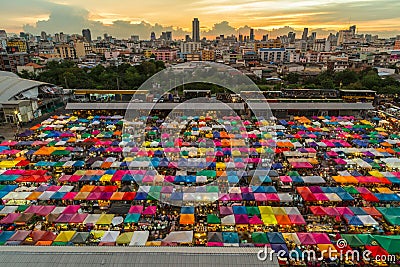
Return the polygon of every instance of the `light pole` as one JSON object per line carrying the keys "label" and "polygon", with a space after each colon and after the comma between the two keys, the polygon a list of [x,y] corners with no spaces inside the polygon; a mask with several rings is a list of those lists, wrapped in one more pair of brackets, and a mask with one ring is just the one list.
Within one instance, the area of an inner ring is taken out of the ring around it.
{"label": "light pole", "polygon": [[19,119],[18,115],[19,113],[17,109],[14,110],[14,111],[16,127],[17,131],[17,135],[19,132],[19,126],[20,128],[19,123]]}

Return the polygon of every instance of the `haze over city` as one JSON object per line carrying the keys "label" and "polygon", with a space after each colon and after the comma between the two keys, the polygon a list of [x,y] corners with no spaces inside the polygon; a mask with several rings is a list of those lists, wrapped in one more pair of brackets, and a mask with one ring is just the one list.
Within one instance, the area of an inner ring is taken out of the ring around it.
{"label": "haze over city", "polygon": [[320,36],[325,36],[354,24],[358,25],[358,32],[376,34],[383,37],[395,36],[400,33],[398,25],[400,2],[396,0],[375,1],[367,0],[336,0],[307,1],[301,0],[290,1],[222,0],[201,0],[189,1],[175,0],[167,1],[155,0],[138,3],[126,0],[122,0],[116,5],[114,1],[104,0],[88,0],[84,1],[72,0],[17,0],[2,3],[2,23],[2,27],[10,33],[23,31],[37,34],[44,30],[50,33],[62,31],[68,33],[79,33],[83,27],[90,28],[95,35],[101,35],[106,32],[117,37],[127,37],[133,34],[138,35],[142,38],[148,38],[151,32],[173,31],[174,38],[182,38],[191,32],[191,21],[193,17],[199,17],[202,37],[211,37],[223,34],[227,35],[242,32],[248,32],[249,28],[254,28],[256,37],[261,38],[264,33],[274,37],[293,31],[300,33],[304,27],[308,27]]}

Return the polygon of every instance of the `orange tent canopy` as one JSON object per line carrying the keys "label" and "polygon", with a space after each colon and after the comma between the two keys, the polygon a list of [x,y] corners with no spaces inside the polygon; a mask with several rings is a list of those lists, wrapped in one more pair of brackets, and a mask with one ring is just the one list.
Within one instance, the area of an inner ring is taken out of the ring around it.
{"label": "orange tent canopy", "polygon": [[180,224],[194,224],[195,221],[194,214],[181,214],[180,217]]}
{"label": "orange tent canopy", "polygon": [[289,215],[275,215],[277,222],[280,225],[292,225],[292,223],[289,217],[287,216]]}
{"label": "orange tent canopy", "polygon": [[358,181],[355,177],[351,176],[332,176],[332,177],[337,183],[346,184],[357,184],[358,182]]}

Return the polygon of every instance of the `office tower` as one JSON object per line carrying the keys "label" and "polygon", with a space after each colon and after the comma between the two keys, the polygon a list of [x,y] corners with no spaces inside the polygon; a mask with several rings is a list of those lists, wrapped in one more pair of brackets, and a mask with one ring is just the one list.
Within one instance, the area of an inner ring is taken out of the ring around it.
{"label": "office tower", "polygon": [[316,40],[317,33],[316,32],[312,32],[311,37],[312,40]]}
{"label": "office tower", "polygon": [[152,41],[156,40],[156,37],[155,32],[151,32],[151,34],[150,38]]}
{"label": "office tower", "polygon": [[186,42],[190,42],[191,41],[190,36],[191,35],[185,35],[185,40]]}
{"label": "office tower", "polygon": [[356,25],[352,25],[349,29],[354,37],[355,33],[356,35]]}
{"label": "office tower", "polygon": [[307,40],[308,36],[308,28],[304,28],[302,36],[302,40]]}
{"label": "office tower", "polygon": [[171,31],[167,31],[166,34],[166,40],[168,41],[172,41],[172,32]]}
{"label": "office tower", "polygon": [[239,42],[243,42],[243,35],[241,34],[239,34]]}
{"label": "office tower", "polygon": [[0,30],[0,38],[7,38],[7,34],[5,30]]}
{"label": "office tower", "polygon": [[288,35],[288,40],[290,43],[294,43],[295,41],[296,35],[297,34],[293,32],[289,32]]}
{"label": "office tower", "polygon": [[268,41],[269,35],[267,34],[265,35],[263,35],[262,41],[264,42]]}
{"label": "office tower", "polygon": [[91,41],[92,43],[91,33],[90,29],[83,29],[82,31],[82,35],[85,41],[90,43]]}
{"label": "office tower", "polygon": [[47,35],[45,31],[42,31],[41,34],[41,38],[42,40],[46,40],[47,39]]}
{"label": "office tower", "polygon": [[255,40],[254,37],[254,29],[250,29],[250,41],[254,41]]}
{"label": "office tower", "polygon": [[138,42],[140,40],[139,35],[132,35],[130,39],[134,42]]}
{"label": "office tower", "polygon": [[192,41],[195,42],[200,42],[200,24],[198,18],[194,18],[193,22],[192,23]]}

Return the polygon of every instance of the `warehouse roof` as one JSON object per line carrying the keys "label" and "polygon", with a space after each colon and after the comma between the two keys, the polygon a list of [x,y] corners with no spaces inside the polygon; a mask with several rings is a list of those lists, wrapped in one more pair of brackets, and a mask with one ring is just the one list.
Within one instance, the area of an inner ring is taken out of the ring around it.
{"label": "warehouse roof", "polygon": [[42,85],[48,85],[48,83],[19,78],[18,76],[9,72],[0,71],[0,103],[3,103],[8,101],[14,97],[15,96],[21,93]]}
{"label": "warehouse roof", "polygon": [[12,247],[3,247],[0,256],[0,262],[9,267],[27,266],[33,264],[44,267],[51,266],[137,266],[205,266],[209,267],[214,266],[262,266],[272,267],[279,266],[276,256],[271,261],[269,257],[264,261],[260,261],[257,256],[258,251],[264,248],[246,247],[84,247],[38,247],[14,246]]}

